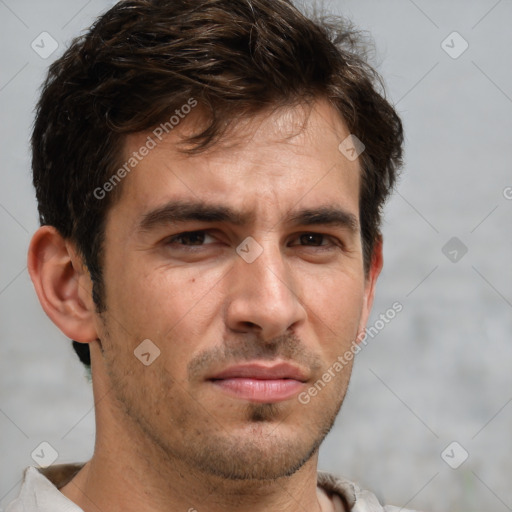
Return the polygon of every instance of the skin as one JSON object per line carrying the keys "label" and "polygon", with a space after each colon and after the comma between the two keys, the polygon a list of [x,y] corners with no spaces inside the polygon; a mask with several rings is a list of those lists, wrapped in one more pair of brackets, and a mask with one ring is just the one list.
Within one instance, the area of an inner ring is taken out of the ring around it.
{"label": "skin", "polygon": [[[368,274],[364,273],[359,221],[360,162],[345,160],[337,145],[350,134],[335,110],[324,101],[317,101],[309,112],[303,106],[282,108],[241,122],[209,151],[188,157],[176,149],[181,136],[197,130],[202,118],[193,113],[151,151],[123,181],[120,197],[107,215],[104,267],[106,313],[98,315],[92,300],[90,277],[72,243],[47,225],[35,233],[29,251],[29,271],[42,305],[49,317],[68,337],[90,345],[97,432],[93,458],[61,492],[87,512],[108,511],[301,511],[329,511],[316,486],[318,447],[331,428],[345,396],[352,365],[347,365],[306,405],[295,397],[274,403],[260,403],[226,394],[207,378],[237,363],[288,361],[300,367],[307,375],[300,392],[312,386],[365,328],[382,262],[382,245],[378,240]],[[238,225],[225,221],[161,222],[140,230],[141,221],[151,211],[177,200],[227,206],[250,217]],[[333,206],[355,219],[355,226],[297,224],[286,219],[290,212]],[[161,351],[159,357],[146,367],[133,352],[147,338]],[[254,262],[248,264],[235,250],[250,235],[263,250]],[[148,133],[128,135],[125,146],[126,157],[145,143]],[[204,233],[181,238],[176,235],[201,229]]]}

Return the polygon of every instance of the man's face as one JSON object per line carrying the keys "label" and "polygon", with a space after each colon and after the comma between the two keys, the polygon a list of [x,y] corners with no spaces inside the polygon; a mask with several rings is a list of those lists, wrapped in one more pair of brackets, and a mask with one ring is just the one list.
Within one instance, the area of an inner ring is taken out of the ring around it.
{"label": "man's face", "polygon": [[[226,478],[272,479],[293,473],[313,455],[332,425],[344,398],[351,370],[351,363],[336,373],[306,405],[298,399],[300,393],[309,390],[350,346],[366,323],[373,285],[364,275],[359,223],[360,164],[346,160],[337,147],[349,134],[333,109],[325,103],[317,103],[303,128],[304,109],[284,109],[237,126],[227,138],[237,144],[216,146],[213,150],[190,157],[176,150],[179,131],[188,129],[188,119],[147,155],[125,179],[121,196],[107,216],[104,269],[107,313],[96,321],[103,352],[93,352],[93,375],[105,380],[115,398],[112,416],[143,445],[148,443],[192,468]],[[148,133],[129,136],[125,147],[127,158],[145,143]],[[147,366],[133,352],[146,339],[144,362],[153,358],[157,347],[161,354]],[[279,363],[288,363],[297,369],[276,368]]]}

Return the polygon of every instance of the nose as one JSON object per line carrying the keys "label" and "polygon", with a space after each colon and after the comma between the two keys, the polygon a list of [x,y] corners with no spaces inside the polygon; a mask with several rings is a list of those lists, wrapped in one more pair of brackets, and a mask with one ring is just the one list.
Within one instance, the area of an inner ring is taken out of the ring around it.
{"label": "nose", "polygon": [[227,325],[230,330],[237,332],[243,332],[256,331],[263,340],[269,340],[297,328],[306,319],[306,311],[300,299],[297,279],[293,277],[293,272],[283,259],[283,255],[277,244],[266,243],[262,252],[253,262],[249,263],[241,257],[237,256],[234,264],[235,268],[229,273],[230,277],[227,311]]}

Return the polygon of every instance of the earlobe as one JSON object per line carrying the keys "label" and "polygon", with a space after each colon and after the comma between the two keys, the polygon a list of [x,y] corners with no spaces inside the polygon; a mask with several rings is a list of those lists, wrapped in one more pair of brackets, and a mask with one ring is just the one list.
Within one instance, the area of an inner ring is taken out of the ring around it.
{"label": "earlobe", "polygon": [[94,320],[94,305],[92,300],[90,279],[89,274],[74,250],[72,244],[63,238],[53,226],[41,226],[33,236],[28,250],[28,270],[40,302],[45,312],[54,323],[66,336],[79,342],[88,343],[98,338]]}

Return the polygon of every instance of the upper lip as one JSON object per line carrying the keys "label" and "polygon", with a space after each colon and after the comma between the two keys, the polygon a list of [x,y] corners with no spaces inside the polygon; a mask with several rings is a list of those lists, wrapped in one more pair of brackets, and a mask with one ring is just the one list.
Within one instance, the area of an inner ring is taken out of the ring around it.
{"label": "upper lip", "polygon": [[260,363],[238,365],[229,367],[210,377],[209,380],[216,380],[234,378],[252,378],[264,380],[277,379],[293,379],[304,382],[307,380],[306,372],[297,366],[286,363],[280,363],[271,365],[267,365]]}

